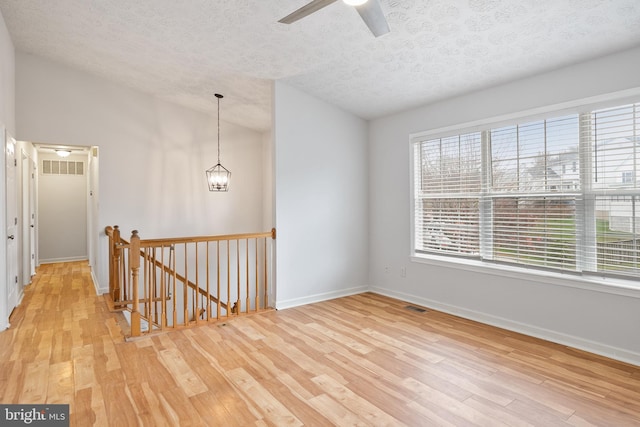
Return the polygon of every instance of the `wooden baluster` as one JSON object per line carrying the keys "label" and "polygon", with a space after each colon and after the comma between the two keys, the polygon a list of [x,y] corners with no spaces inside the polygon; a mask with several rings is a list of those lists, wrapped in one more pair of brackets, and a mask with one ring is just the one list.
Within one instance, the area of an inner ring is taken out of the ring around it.
{"label": "wooden baluster", "polygon": [[266,309],[268,306],[268,286],[269,282],[268,277],[268,265],[267,260],[268,256],[267,247],[267,239],[265,236],[264,241],[263,255],[264,257],[264,293],[263,304],[264,304],[263,308]]}
{"label": "wooden baluster", "polygon": [[217,244],[217,249],[216,253],[217,257],[217,264],[216,268],[217,272],[217,296],[216,294],[217,306],[216,319],[220,320],[221,314],[221,303],[220,296],[221,298],[220,291],[220,243],[218,239]]}
{"label": "wooden baluster", "polygon": [[109,294],[112,300],[115,301],[114,296],[114,284],[115,282],[113,277],[114,269],[114,252],[113,231],[113,227],[109,226],[105,226],[105,234],[108,238],[108,246],[109,280]]}
{"label": "wooden baluster", "polygon": [[184,259],[184,275],[185,279],[183,283],[183,310],[184,314],[183,321],[183,325],[187,326],[189,322],[188,305],[188,265],[187,248],[187,244],[185,241],[184,246],[184,251],[183,255]]}
{"label": "wooden baluster", "polygon": [[172,296],[173,304],[172,302],[173,308],[173,322],[171,327],[175,328],[177,324],[177,299],[176,278],[177,274],[176,269],[176,259],[177,257],[175,251],[175,246],[173,243],[171,246],[171,253],[173,256],[173,262],[171,267],[173,274],[173,281],[172,290],[173,288]]}
{"label": "wooden baluster", "polygon": [[158,279],[157,281],[158,268],[156,265],[157,260],[156,255],[157,257],[157,249],[155,246],[152,250],[152,259],[150,263],[151,267],[153,270],[153,290],[152,294],[153,298],[152,304],[153,302],[152,310],[154,318],[154,321],[157,325],[159,322],[159,316],[158,303],[160,298],[158,294]]}
{"label": "wooden baluster", "polygon": [[149,289],[149,321],[157,323],[157,312],[156,308],[157,294],[156,295],[157,290],[156,275],[157,268],[155,262],[155,252],[156,248],[150,248],[147,248],[149,256],[145,258],[149,266],[148,268],[149,274],[149,280],[150,284]]}
{"label": "wooden baluster", "polygon": [[147,260],[149,256],[149,248],[144,248],[143,253],[143,291],[143,310],[144,316],[147,320],[151,321],[150,312],[150,306],[149,302],[151,297],[150,292],[151,285],[150,276],[149,272],[150,264]]}
{"label": "wooden baluster", "polygon": [[237,298],[235,314],[239,315],[241,308],[241,295],[240,272],[240,240],[236,238],[236,255],[237,277]]}
{"label": "wooden baluster", "polygon": [[258,244],[258,239],[256,238],[254,239],[255,243],[255,310],[259,312],[259,300],[260,302],[259,293],[259,276],[258,271],[259,267]]}
{"label": "wooden baluster", "polygon": [[167,303],[166,299],[167,283],[166,285],[164,270],[165,266],[164,259],[165,247],[161,245],[160,249],[161,265],[162,266],[160,271],[161,275],[160,291],[161,293],[161,309],[162,311],[160,315],[161,321],[161,331],[167,326]]}
{"label": "wooden baluster", "polygon": [[200,319],[200,304],[198,303],[200,299],[199,296],[199,275],[200,277],[199,270],[198,247],[198,242],[195,242],[195,282],[196,288],[194,292],[194,316],[197,325]]}
{"label": "wooden baluster", "polygon": [[[272,227],[271,232],[271,241],[269,245],[269,253],[271,256],[269,260],[269,265],[272,267],[268,270],[271,274],[271,279],[274,279],[275,271],[275,269],[274,271],[276,261],[275,258],[276,254],[275,253],[276,249],[275,248],[276,246],[274,240],[276,240],[276,229]],[[275,308],[275,303],[274,306]]]}
{"label": "wooden baluster", "polygon": [[151,304],[153,299],[153,295],[152,291],[153,287],[153,280],[151,269],[153,265],[150,261],[151,255],[151,248],[146,248],[143,250],[144,254],[142,262],[143,262],[144,266],[143,270],[145,275],[144,280],[146,285],[144,288],[145,295],[143,297],[144,305],[145,309],[144,311],[145,315],[150,323],[152,320],[152,315]]}
{"label": "wooden baluster", "polygon": [[248,313],[250,309],[250,295],[249,272],[249,239],[247,237],[246,241],[245,254],[246,278],[246,281],[245,279],[246,285],[245,312]]}
{"label": "wooden baluster", "polygon": [[209,248],[210,246],[208,240],[206,243],[206,292],[207,296],[206,301],[206,305],[207,321],[211,321],[211,306],[210,299],[211,301],[210,295],[211,297],[210,290],[210,253]]}
{"label": "wooden baluster", "polygon": [[[124,247],[126,248],[121,248],[121,254],[119,258],[119,263],[118,269],[119,275],[119,279],[121,290],[122,301],[129,301],[129,297],[130,293],[128,277],[129,271],[127,267],[128,247]],[[129,303],[123,303],[123,306],[125,306]]]}
{"label": "wooden baluster", "polygon": [[227,318],[231,315],[230,294],[230,245],[229,240],[227,240],[227,250],[226,254],[227,258],[227,303],[226,314]]}
{"label": "wooden baluster", "polygon": [[129,255],[129,267],[131,270],[131,278],[133,298],[131,317],[131,335],[134,337],[141,335],[141,320],[139,310],[139,290],[138,286],[140,262],[140,240],[137,230],[133,230],[130,242]]}
{"label": "wooden baluster", "polygon": [[[270,264],[273,268],[275,262],[274,257],[274,242],[273,242],[276,238],[276,229],[272,227],[271,234],[271,238],[272,240],[269,245],[270,251]],[[265,284],[265,299],[266,297],[268,289],[268,288]],[[268,306],[267,301],[265,301],[265,308],[269,307]],[[265,265],[267,265],[267,260],[265,260]],[[267,277],[266,275],[265,278]]]}
{"label": "wooden baluster", "polygon": [[120,270],[120,259],[122,255],[122,250],[120,246],[120,231],[118,225],[115,225],[113,229],[113,234],[111,239],[112,243],[112,247],[109,249],[113,251],[112,265],[113,273],[113,290],[111,295],[114,302],[121,301],[127,298],[122,298],[121,293],[121,277],[122,272]]}

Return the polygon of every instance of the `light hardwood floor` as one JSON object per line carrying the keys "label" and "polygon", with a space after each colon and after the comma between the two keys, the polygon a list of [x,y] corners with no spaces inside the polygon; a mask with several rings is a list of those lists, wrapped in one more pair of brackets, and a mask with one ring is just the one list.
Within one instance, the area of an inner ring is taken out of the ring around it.
{"label": "light hardwood floor", "polygon": [[0,403],[70,403],[72,425],[218,426],[383,425],[433,426],[497,425],[522,426],[588,425],[611,426],[640,425],[640,368],[547,342],[432,311],[418,313],[405,309],[406,303],[373,294],[364,294],[300,307],[237,318],[229,321],[125,342],[115,314],[108,311],[102,297],[95,294],[86,262],[43,265],[11,318],[12,327],[0,334]]}

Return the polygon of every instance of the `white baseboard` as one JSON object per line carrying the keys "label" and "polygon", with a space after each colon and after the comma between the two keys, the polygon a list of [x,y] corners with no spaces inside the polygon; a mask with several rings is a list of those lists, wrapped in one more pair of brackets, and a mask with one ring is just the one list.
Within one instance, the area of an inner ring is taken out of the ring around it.
{"label": "white baseboard", "polygon": [[363,293],[368,291],[367,286],[360,286],[351,288],[308,296],[300,298],[296,298],[282,301],[276,301],[276,310],[285,309],[328,300],[353,295]]}
{"label": "white baseboard", "polygon": [[39,260],[39,264],[47,264],[60,263],[67,262],[84,261],[88,261],[88,259],[85,255],[80,257],[71,257],[59,258],[45,259],[41,259]]}
{"label": "white baseboard", "polygon": [[91,267],[91,276],[94,286],[97,295],[101,295],[109,292],[108,287],[104,288],[100,287],[99,281],[98,280],[95,274],[93,267]]}
{"label": "white baseboard", "polygon": [[382,288],[372,287],[367,291],[409,302],[471,320],[538,338],[548,341],[586,351],[592,353],[635,365],[640,367],[640,354],[627,350],[573,336],[542,328],[479,312],[441,303],[421,297],[400,292],[391,291]]}

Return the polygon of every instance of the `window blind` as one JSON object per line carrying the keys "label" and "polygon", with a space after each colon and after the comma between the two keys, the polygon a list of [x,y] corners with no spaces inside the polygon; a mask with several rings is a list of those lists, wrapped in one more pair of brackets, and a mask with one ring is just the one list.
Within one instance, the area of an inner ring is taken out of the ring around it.
{"label": "window blind", "polygon": [[640,264],[640,216],[638,200],[640,187],[640,104],[631,104],[592,112],[589,132],[592,136],[593,142],[590,154],[592,159],[591,193],[594,199],[595,221],[595,239],[588,250],[596,255],[596,272],[638,277]]}
{"label": "window blind", "polygon": [[568,196],[536,197],[525,197],[511,196],[494,198],[493,209],[493,260],[559,269],[576,270],[576,236],[575,232],[576,202],[574,197]]}
{"label": "window blind", "polygon": [[492,248],[489,252],[494,260],[552,268],[576,270],[576,205],[579,200],[580,181],[579,160],[579,115],[572,115],[494,129],[490,130],[492,183],[488,190],[492,198]]}
{"label": "window blind", "polygon": [[447,253],[465,256],[479,256],[479,204],[481,188],[481,134],[477,132],[444,138],[420,141],[414,145],[414,173],[415,191],[414,198],[417,202],[414,207],[415,229],[415,247],[417,251]]}

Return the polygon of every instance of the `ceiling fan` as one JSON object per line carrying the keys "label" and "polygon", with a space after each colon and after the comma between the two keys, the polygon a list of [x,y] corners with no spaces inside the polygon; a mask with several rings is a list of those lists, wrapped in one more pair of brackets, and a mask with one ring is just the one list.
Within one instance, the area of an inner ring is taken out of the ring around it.
{"label": "ceiling fan", "polygon": [[[354,6],[357,11],[374,36],[378,37],[389,32],[390,29],[378,0],[342,0],[348,5]],[[290,24],[299,20],[319,10],[336,2],[338,0],[314,0],[281,19],[278,22],[286,24]]]}

